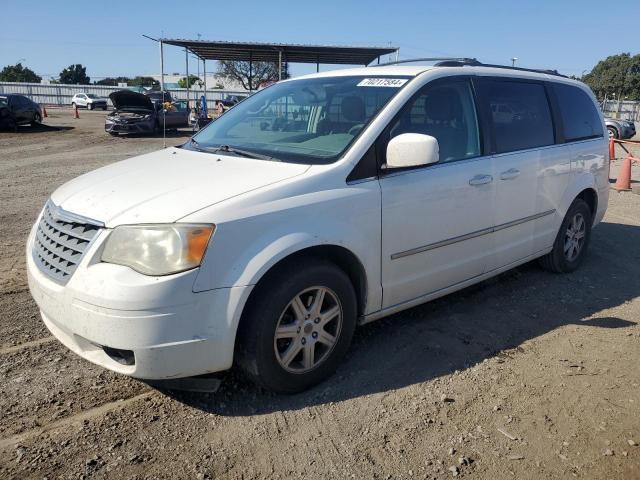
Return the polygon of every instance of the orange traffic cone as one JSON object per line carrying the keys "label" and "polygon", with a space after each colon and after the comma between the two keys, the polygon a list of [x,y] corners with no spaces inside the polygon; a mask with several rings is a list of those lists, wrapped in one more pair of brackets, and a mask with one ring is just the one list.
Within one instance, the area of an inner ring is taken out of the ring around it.
{"label": "orange traffic cone", "polygon": [[43,118],[47,118],[48,116],[46,108],[47,107],[43,105],[44,106],[42,106]]}
{"label": "orange traffic cone", "polygon": [[632,157],[629,155],[624,159],[615,184],[613,188],[619,191],[631,191],[631,177]]}
{"label": "orange traffic cone", "polygon": [[615,158],[615,142],[614,138],[610,138],[609,143],[609,157],[610,161],[613,161]]}
{"label": "orange traffic cone", "polygon": [[79,119],[80,118],[79,115],[78,108],[76,105],[74,108],[74,117],[75,119]]}

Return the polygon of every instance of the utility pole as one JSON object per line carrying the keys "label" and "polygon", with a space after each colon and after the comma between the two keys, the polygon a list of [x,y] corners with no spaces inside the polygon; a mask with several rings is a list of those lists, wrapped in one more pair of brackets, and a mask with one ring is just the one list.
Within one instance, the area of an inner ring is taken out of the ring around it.
{"label": "utility pole", "polygon": [[515,64],[518,59],[517,57],[512,57],[511,59],[512,63],[512,67],[515,67]]}

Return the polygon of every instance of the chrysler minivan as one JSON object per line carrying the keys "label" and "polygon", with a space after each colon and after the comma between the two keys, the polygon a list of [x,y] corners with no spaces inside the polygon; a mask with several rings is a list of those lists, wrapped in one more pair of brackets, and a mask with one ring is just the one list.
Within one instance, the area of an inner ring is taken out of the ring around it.
{"label": "chrysler minivan", "polygon": [[594,96],[585,85],[552,72],[483,65],[475,61],[449,61],[428,66],[390,65],[325,72],[279,82],[247,98],[183,145],[124,160],[76,178],[54,191],[32,228],[27,247],[29,286],[48,330],[73,352],[105,368],[141,379],[173,379],[223,371],[237,365],[260,385],[279,392],[299,392],[327,378],[344,358],[356,326],[440,297],[535,259],[550,272],[572,272],[585,260],[591,229],[601,221],[607,207],[609,162],[606,130]]}

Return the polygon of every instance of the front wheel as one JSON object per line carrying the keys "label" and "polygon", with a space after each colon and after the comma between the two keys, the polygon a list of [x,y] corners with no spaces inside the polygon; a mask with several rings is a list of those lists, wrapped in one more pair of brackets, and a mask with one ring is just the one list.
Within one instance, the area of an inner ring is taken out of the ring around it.
{"label": "front wheel", "polygon": [[592,214],[590,208],[583,200],[578,198],[572,204],[566,214],[554,243],[553,250],[548,254],[540,258],[540,263],[543,268],[550,271],[558,273],[566,273],[571,272],[577,269],[585,257],[590,238],[592,222]]}
{"label": "front wheel", "polygon": [[619,137],[619,135],[618,130],[614,127],[609,126],[607,127],[609,138],[618,139]]}
{"label": "front wheel", "polygon": [[243,316],[239,330],[238,345],[238,361],[241,368],[257,383],[271,390],[282,393],[297,393],[319,383],[333,373],[340,363],[349,347],[355,329],[357,312],[355,293],[349,278],[342,270],[333,264],[310,258],[286,265],[269,274],[258,286]]}
{"label": "front wheel", "polygon": [[93,110],[93,105],[92,103],[88,103],[87,105],[87,109],[89,110]]}
{"label": "front wheel", "polygon": [[40,114],[36,112],[32,121],[31,122],[31,126],[36,126],[40,124],[42,120],[41,116]]}

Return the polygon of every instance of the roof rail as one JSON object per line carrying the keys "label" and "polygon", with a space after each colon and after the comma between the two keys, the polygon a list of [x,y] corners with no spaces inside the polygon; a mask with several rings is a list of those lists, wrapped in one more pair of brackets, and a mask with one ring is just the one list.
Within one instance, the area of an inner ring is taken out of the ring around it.
{"label": "roof rail", "polygon": [[535,69],[519,67],[505,65],[489,64],[480,63],[479,66],[512,70],[530,72],[538,73],[542,73],[567,78],[567,76],[560,74],[557,70],[547,69]]}
{"label": "roof rail", "polygon": [[[389,62],[373,65],[369,65],[369,67],[385,66],[402,64],[409,63],[420,62],[418,61],[427,62],[438,62],[435,64],[450,63],[456,63],[456,66],[469,65],[480,65],[477,59],[473,58],[451,57],[425,57],[423,58],[417,58],[400,60]],[[444,64],[439,66],[445,66]]]}
{"label": "roof rail", "polygon": [[369,67],[386,66],[410,63],[419,62],[434,62],[433,66],[440,67],[478,66],[530,72],[548,74],[568,78],[564,75],[560,74],[557,70],[545,69],[534,69],[519,67],[505,65],[491,64],[486,64],[479,61],[475,58],[455,57],[426,57],[424,58],[417,58],[401,60],[383,63],[375,65],[369,65]]}

